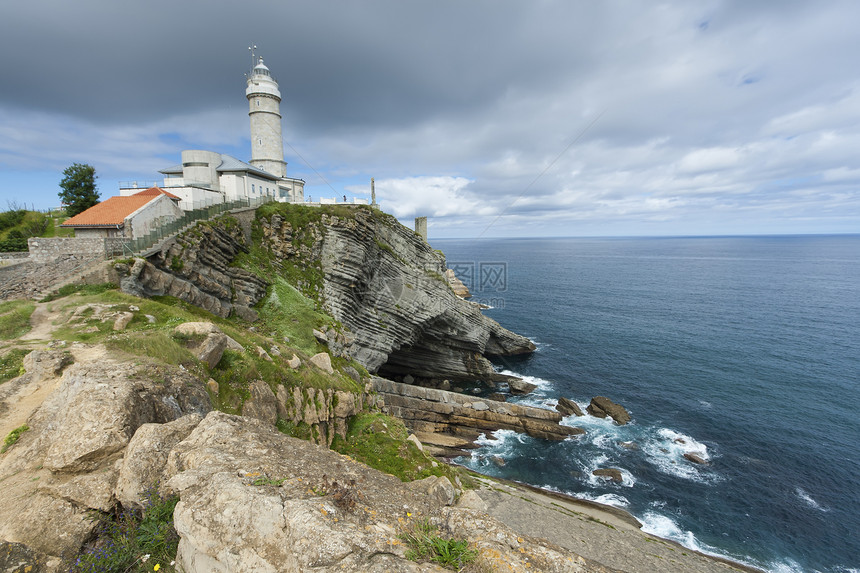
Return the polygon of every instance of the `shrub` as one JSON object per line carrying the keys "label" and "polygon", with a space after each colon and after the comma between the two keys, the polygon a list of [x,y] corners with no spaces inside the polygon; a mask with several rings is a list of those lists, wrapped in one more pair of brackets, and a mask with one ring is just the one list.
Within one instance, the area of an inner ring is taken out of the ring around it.
{"label": "shrub", "polygon": [[25,424],[21,426],[12,430],[6,437],[3,444],[2,448],[0,448],[0,453],[4,453],[13,445],[17,442],[22,434],[30,429],[28,425]]}
{"label": "shrub", "polygon": [[173,526],[173,513],[179,497],[161,497],[155,485],[146,491],[141,501],[144,506],[142,512],[124,509],[112,517],[102,517],[96,540],[68,567],[71,573],[107,572],[112,573],[164,571],[169,572],[175,571],[174,564],[179,538]]}
{"label": "shrub", "polygon": [[31,351],[24,349],[13,349],[0,358],[0,384],[23,374],[23,358]]}
{"label": "shrub", "polygon": [[443,567],[457,571],[476,560],[479,554],[475,549],[470,549],[467,541],[441,536],[437,528],[427,520],[421,520],[413,524],[398,536],[408,547],[406,554],[407,559],[415,561],[430,561],[438,564]]}

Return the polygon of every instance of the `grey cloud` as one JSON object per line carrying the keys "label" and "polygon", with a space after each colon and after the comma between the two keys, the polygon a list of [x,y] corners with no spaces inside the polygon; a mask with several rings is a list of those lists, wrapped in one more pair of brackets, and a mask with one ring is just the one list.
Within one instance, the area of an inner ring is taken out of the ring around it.
{"label": "grey cloud", "polygon": [[[470,181],[456,189],[462,222],[484,209],[497,214],[508,208],[505,222],[592,220],[627,229],[634,220],[684,221],[711,216],[729,226],[730,213],[772,209],[775,217],[812,208],[819,197],[823,226],[837,204],[844,215],[860,217],[856,190],[860,175],[856,151],[860,136],[860,79],[855,72],[860,39],[853,28],[860,17],[860,6],[849,1],[763,3],[739,1],[641,3],[627,0],[528,3],[508,1],[360,2],[221,2],[152,0],[138,3],[35,1],[4,6],[0,54],[1,165],[37,164],[47,152],[57,164],[85,150],[114,172],[144,173],[178,151],[176,144],[239,148],[248,137],[243,74],[249,66],[248,43],[256,43],[281,85],[286,139],[319,173],[334,181],[372,174],[402,186],[436,177]],[[287,147],[291,173],[314,182],[317,176]],[[444,211],[448,223],[458,215]]]}

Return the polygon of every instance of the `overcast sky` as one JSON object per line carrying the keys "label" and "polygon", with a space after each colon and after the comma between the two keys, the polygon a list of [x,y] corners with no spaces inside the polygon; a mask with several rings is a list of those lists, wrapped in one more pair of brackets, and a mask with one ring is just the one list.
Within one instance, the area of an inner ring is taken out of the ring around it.
{"label": "overcast sky", "polygon": [[75,161],[96,166],[102,198],[118,194],[118,181],[159,179],[158,170],[179,163],[182,149],[206,149],[251,158],[244,76],[250,67],[249,45],[255,44],[280,84],[288,175],[306,180],[306,197],[367,196],[372,176],[383,208],[406,221],[419,214],[429,216],[431,237],[860,233],[860,1],[843,1],[478,1],[277,1],[151,0],[132,2],[81,0],[2,2],[0,19],[0,210],[13,201],[43,209],[55,206],[62,170]]}

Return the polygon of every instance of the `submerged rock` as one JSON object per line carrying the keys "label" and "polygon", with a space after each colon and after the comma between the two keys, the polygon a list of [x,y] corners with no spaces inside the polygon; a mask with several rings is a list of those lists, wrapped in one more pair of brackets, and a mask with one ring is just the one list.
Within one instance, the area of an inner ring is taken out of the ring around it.
{"label": "submerged rock", "polygon": [[593,471],[592,475],[605,478],[616,483],[620,483],[623,482],[623,476],[620,470],[615,468],[601,468]]}
{"label": "submerged rock", "polygon": [[693,463],[701,465],[708,465],[709,462],[696,453],[688,452],[683,454],[684,458]]}

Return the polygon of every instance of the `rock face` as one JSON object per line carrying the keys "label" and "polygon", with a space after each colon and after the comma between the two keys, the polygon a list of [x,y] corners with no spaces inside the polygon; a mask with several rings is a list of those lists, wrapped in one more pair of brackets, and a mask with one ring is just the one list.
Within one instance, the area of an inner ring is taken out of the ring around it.
{"label": "rock face", "polygon": [[471,297],[471,294],[467,286],[457,277],[452,269],[447,269],[445,272],[445,277],[449,285],[455,294],[460,297],[466,299]]}
{"label": "rock face", "polygon": [[[461,394],[395,382],[374,376],[371,387],[383,398],[385,405],[391,414],[403,420],[407,427],[418,434],[422,442],[431,446],[432,454],[445,456],[462,455],[471,444],[467,438],[476,439],[480,433],[502,429],[509,429],[543,439],[562,440],[570,436],[584,433],[583,429],[560,425],[561,414],[548,410],[489,400],[474,398]],[[445,434],[461,437],[460,441],[453,443],[433,434]]]}
{"label": "rock face", "polygon": [[589,570],[582,557],[542,540],[521,536],[489,516],[465,507],[450,507],[456,493],[448,479],[433,477],[407,484],[328,450],[283,435],[254,420],[213,412],[170,452],[166,470],[172,475],[166,486],[181,496],[173,517],[180,539],[177,563],[186,573],[305,571],[336,572],[443,571],[435,566],[415,563],[405,558],[407,547],[396,537],[403,527],[422,519],[433,519],[453,535],[473,542],[481,555],[493,565],[510,565],[520,570],[584,572]]}
{"label": "rock face", "polygon": [[593,398],[587,408],[587,412],[593,416],[601,418],[611,417],[618,425],[624,425],[631,420],[629,413],[620,405],[613,402],[607,398],[602,396],[598,396]]}
{"label": "rock face", "polygon": [[[123,467],[123,454],[140,426],[170,422],[188,414],[204,415],[211,407],[208,395],[200,382],[181,369],[146,363],[131,364],[103,354],[92,360],[75,364],[65,369],[54,388],[26,422],[30,428],[0,460],[0,479],[3,483],[3,494],[0,498],[0,539],[25,545],[37,552],[56,557],[76,554],[98,524],[90,518],[90,510],[109,511],[114,504],[116,483]],[[31,373],[49,377],[61,367],[62,360],[50,360],[44,355],[31,361],[31,365],[42,364]],[[126,471],[136,475],[138,468]]]}
{"label": "rock face", "polygon": [[247,250],[241,227],[221,220],[198,225],[166,245],[163,250],[145,260],[139,258],[131,267],[121,266],[116,270],[121,274],[120,285],[123,291],[140,296],[171,295],[223,317],[235,314],[244,319],[255,320],[257,315],[251,307],[264,297],[268,285],[264,279],[242,269],[229,265],[237,254]]}
{"label": "rock face", "polygon": [[536,349],[530,341],[505,329],[481,313],[477,305],[464,301],[451,290],[444,276],[446,270],[444,257],[431,249],[429,245],[389,216],[369,209],[355,209],[352,217],[322,215],[320,222],[307,224],[301,231],[304,242],[314,241],[310,248],[299,240],[299,231],[278,214],[260,220],[263,246],[279,257],[296,261],[307,267],[318,267],[324,276],[321,295],[330,314],[345,325],[355,336],[346,346],[347,352],[372,372],[391,377],[410,375],[423,378],[459,380],[492,379],[498,377],[486,356],[528,353]]}

